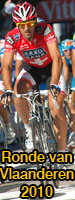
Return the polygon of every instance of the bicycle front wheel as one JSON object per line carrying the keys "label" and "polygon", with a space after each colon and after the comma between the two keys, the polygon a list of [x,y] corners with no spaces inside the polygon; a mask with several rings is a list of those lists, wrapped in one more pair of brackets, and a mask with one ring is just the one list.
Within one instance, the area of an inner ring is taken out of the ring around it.
{"label": "bicycle front wheel", "polygon": [[43,136],[42,125],[41,121],[38,121],[37,118],[33,120],[32,129],[33,139],[34,149],[37,149],[39,151],[44,152],[44,140]]}
{"label": "bicycle front wheel", "polygon": [[52,128],[50,123],[49,122],[45,122],[45,129],[47,137],[46,135],[46,141],[48,149],[48,151],[54,153],[52,152],[57,152],[57,148],[56,139],[54,133],[54,129]]}

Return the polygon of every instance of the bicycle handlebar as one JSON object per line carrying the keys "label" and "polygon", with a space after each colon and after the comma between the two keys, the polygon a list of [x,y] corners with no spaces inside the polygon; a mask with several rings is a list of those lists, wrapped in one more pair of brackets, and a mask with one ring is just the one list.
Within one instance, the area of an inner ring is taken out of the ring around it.
{"label": "bicycle handlebar", "polygon": [[58,90],[59,94],[61,90],[59,86],[54,84],[53,84],[49,86],[50,91],[53,97],[53,101],[56,108],[59,108],[59,106],[57,102],[57,98],[55,93],[54,90],[55,88],[57,92]]}
{"label": "bicycle handlebar", "polygon": [[[43,90],[35,91],[37,90],[33,91],[29,91],[28,93],[22,94],[14,94],[14,92],[10,90],[5,91],[0,97],[0,99],[1,101],[4,97],[5,99],[4,107],[6,107],[7,103],[8,96],[10,96],[12,99],[17,98],[24,98],[30,101],[28,97],[36,96],[35,97],[35,98],[40,95],[48,96],[48,90]],[[59,108],[59,106],[57,102],[57,98],[53,90],[54,89],[56,89],[59,93],[61,91],[60,87],[57,85],[53,84],[51,85],[50,86],[50,90],[53,97],[53,101],[56,108]]]}
{"label": "bicycle handlebar", "polygon": [[71,88],[72,87],[68,86],[68,93],[75,92],[75,87]]}
{"label": "bicycle handlebar", "polygon": [[5,91],[1,96],[0,94],[0,100],[2,100],[4,98],[9,96],[13,98],[18,98],[22,97],[23,99],[23,97],[37,95],[37,94],[46,95],[44,96],[48,95],[48,91],[47,90],[33,91],[29,91],[28,93],[22,94],[14,94],[14,92],[10,90]]}
{"label": "bicycle handlebar", "polygon": [[70,104],[75,105],[75,103],[72,102],[72,98],[71,93],[74,92],[75,92],[75,87],[71,88],[72,87],[68,86],[68,99],[70,103]]}
{"label": "bicycle handlebar", "polygon": [[49,96],[48,95],[48,91],[46,90],[42,90],[38,91],[34,90],[36,91],[29,91],[28,93],[22,94],[14,94],[14,92],[10,90],[6,90],[3,94],[0,95],[0,99],[1,101],[4,97],[5,98],[4,107],[5,109],[7,105],[8,96],[10,96],[12,99],[17,98],[24,98],[30,101],[28,97],[34,97],[32,96],[36,97],[34,99],[39,95]]}

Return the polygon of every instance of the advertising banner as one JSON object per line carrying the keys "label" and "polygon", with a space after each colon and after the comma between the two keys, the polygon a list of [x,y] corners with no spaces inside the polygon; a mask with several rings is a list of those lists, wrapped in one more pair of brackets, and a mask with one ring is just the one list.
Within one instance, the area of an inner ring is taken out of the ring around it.
{"label": "advertising banner", "polygon": [[44,19],[46,20],[44,21],[51,22],[53,23],[54,22],[71,21],[74,21],[75,19],[75,0],[43,0],[45,1],[40,1],[40,3],[38,3],[37,7],[36,7],[39,18],[40,17]]}

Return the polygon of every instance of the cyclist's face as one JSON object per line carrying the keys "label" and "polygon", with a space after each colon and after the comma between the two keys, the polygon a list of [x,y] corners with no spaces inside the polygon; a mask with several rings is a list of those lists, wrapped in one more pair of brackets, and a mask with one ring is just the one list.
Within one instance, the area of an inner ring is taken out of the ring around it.
{"label": "cyclist's face", "polygon": [[29,23],[24,23],[26,24],[21,24],[23,25],[19,26],[20,31],[24,38],[25,38],[30,41],[33,39],[36,25],[36,23],[32,23],[34,24],[32,25]]}
{"label": "cyclist's face", "polygon": [[67,58],[70,59],[72,58],[72,52],[69,48],[68,50],[64,50],[64,53]]}

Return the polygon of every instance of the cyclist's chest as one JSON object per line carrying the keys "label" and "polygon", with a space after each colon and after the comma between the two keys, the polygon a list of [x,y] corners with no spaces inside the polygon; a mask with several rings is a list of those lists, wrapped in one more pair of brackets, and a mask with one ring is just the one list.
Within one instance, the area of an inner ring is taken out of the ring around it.
{"label": "cyclist's chest", "polygon": [[34,59],[50,56],[49,55],[49,54],[46,42],[41,38],[39,40],[35,38],[32,42],[28,41],[29,42],[24,41],[23,39],[18,42],[16,47],[19,53],[26,59],[31,59],[29,60]]}

